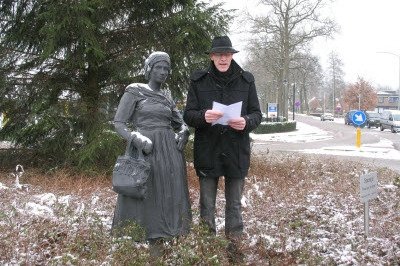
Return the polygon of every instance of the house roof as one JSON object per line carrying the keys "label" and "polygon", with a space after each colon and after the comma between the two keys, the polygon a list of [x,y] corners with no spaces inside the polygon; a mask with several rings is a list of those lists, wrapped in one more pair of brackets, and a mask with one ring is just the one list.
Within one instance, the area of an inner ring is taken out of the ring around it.
{"label": "house roof", "polygon": [[397,91],[393,91],[395,90],[391,91],[378,91],[377,94],[379,96],[396,96],[398,95]]}

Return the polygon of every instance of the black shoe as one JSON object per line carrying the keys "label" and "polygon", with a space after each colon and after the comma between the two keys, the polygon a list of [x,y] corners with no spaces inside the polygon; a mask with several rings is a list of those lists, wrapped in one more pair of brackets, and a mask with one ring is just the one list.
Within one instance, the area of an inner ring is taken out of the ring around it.
{"label": "black shoe", "polygon": [[150,240],[149,243],[149,249],[150,257],[157,260],[157,259],[161,258],[164,254],[164,244],[162,240],[160,239],[156,239],[158,240]]}
{"label": "black shoe", "polygon": [[228,257],[230,263],[235,264],[240,264],[244,262],[244,254],[241,250],[239,245],[236,243],[230,242],[228,245],[227,249],[227,253]]}

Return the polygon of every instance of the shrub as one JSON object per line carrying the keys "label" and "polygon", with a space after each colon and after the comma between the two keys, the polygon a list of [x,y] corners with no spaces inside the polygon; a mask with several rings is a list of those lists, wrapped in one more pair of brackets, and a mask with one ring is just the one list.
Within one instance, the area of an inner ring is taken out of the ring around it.
{"label": "shrub", "polygon": [[253,133],[258,134],[267,134],[283,132],[287,132],[296,130],[296,121],[292,121],[288,122],[262,122],[253,132]]}
{"label": "shrub", "polygon": [[40,148],[35,146],[27,147],[18,145],[9,149],[0,150],[0,167],[3,169],[12,168],[17,164],[21,164],[25,166],[37,167],[45,170],[61,168],[74,168],[79,171],[89,173],[100,174],[105,172],[110,174],[117,157],[125,152],[126,143],[108,124],[99,128],[96,134],[89,140],[84,141],[78,137],[73,139],[66,136],[62,145],[60,143],[56,144],[56,139],[53,140],[49,139],[44,142],[48,146],[42,145]]}
{"label": "shrub", "polygon": [[396,176],[398,177],[394,180],[394,185],[398,186],[399,188],[400,186],[400,176]]}
{"label": "shrub", "polygon": [[85,145],[83,145],[72,152],[71,160],[70,165],[77,166],[80,170],[98,172],[105,171],[110,173],[118,156],[125,152],[126,143],[115,131],[105,129],[100,131],[92,140]]}

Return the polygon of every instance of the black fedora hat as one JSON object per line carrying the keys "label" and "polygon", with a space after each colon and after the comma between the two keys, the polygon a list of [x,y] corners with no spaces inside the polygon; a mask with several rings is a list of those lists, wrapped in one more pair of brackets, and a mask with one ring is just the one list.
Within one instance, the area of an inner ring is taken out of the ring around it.
{"label": "black fedora hat", "polygon": [[210,51],[207,53],[224,53],[222,52],[229,53],[235,53],[239,52],[232,47],[232,44],[230,38],[227,36],[218,36],[213,39]]}

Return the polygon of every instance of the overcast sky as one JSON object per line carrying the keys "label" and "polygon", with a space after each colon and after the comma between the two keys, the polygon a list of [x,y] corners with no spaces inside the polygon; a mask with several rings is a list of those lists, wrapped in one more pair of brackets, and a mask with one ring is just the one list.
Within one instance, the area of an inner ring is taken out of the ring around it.
{"label": "overcast sky", "polygon": [[[400,0],[336,0],[326,12],[333,18],[342,30],[336,35],[333,40],[326,40],[323,38],[316,40],[313,45],[313,51],[314,55],[319,56],[321,64],[325,68],[327,64],[328,56],[331,51],[335,51],[344,64],[343,68],[346,82],[355,82],[358,76],[362,77],[375,86],[388,86],[394,89],[398,89],[400,80],[400,4]],[[219,2],[225,2],[224,6],[228,9],[234,8],[240,11],[236,14],[240,17],[246,10],[254,14],[266,10],[265,6],[259,4],[259,0],[210,0],[214,3]],[[233,57],[240,63],[243,63],[245,59],[246,34],[241,32],[246,30],[243,24],[232,23],[230,36],[232,40],[234,47],[241,51]],[[389,52],[397,55],[394,55],[378,52]]]}

